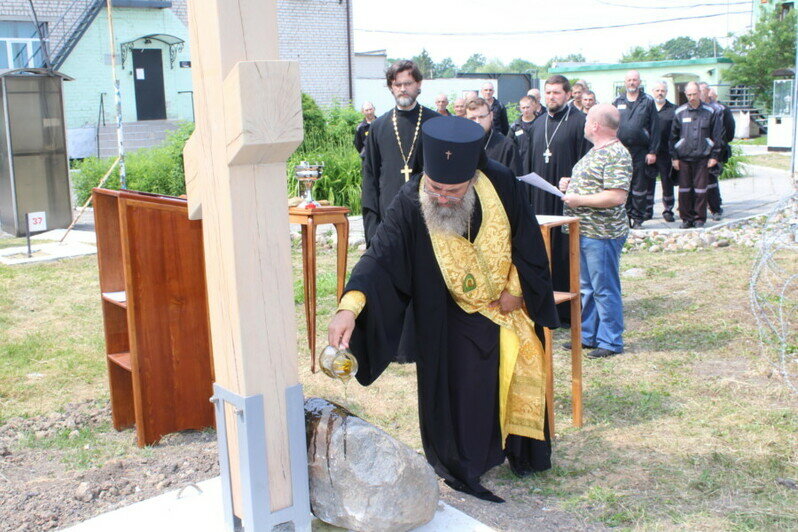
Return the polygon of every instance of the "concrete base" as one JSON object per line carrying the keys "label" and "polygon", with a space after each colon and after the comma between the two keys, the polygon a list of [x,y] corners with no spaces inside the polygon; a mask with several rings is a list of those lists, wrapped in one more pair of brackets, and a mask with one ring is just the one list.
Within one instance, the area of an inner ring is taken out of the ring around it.
{"label": "concrete base", "polygon": [[[144,530],[150,532],[172,531],[213,532],[226,532],[223,518],[221,485],[220,477],[197,483],[197,488],[191,486],[174,491],[103,514],[66,529],[73,532],[140,532]],[[478,532],[488,532],[494,530],[444,503],[439,503],[439,509],[433,521],[415,530],[419,532],[447,531]],[[314,520],[313,531],[333,531],[342,529]]]}

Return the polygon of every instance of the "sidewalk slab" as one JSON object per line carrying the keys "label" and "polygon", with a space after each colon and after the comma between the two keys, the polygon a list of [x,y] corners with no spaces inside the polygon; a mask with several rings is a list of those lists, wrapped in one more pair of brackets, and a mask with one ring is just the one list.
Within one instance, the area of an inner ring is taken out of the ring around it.
{"label": "sidewalk slab", "polygon": [[96,254],[97,250],[96,246],[80,242],[48,243],[31,242],[32,257],[28,257],[28,250],[27,246],[22,246],[7,248],[0,250],[0,263],[7,265],[17,265],[22,264],[46,262],[75,257]]}
{"label": "sidewalk slab", "polygon": [[[222,494],[220,476],[193,485],[105,513],[71,527],[64,529],[73,532],[139,532],[143,530],[151,532],[171,531],[212,532],[224,532],[228,530],[225,526],[222,505]],[[431,522],[414,530],[418,532],[438,532],[442,531],[475,532],[490,532],[494,530],[456,509],[443,503],[439,503],[439,509]],[[339,531],[343,529],[326,524],[314,519],[311,526],[314,531]]]}

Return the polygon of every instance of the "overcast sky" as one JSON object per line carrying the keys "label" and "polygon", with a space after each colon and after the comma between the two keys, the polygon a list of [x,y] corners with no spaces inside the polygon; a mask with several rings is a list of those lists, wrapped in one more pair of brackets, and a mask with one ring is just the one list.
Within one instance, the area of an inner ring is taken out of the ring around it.
{"label": "overcast sky", "polygon": [[[354,42],[356,52],[386,49],[389,57],[411,57],[426,48],[436,62],[449,56],[460,66],[472,53],[480,53],[489,58],[498,58],[505,62],[517,57],[541,64],[554,56],[580,52],[589,61],[614,62],[633,46],[657,44],[677,36],[688,36],[696,40],[701,37],[716,37],[722,45],[727,45],[727,34],[745,32],[751,25],[751,8],[758,0],[594,0],[541,1],[507,0],[353,0]],[[617,28],[582,31],[563,31],[579,28],[639,23],[666,19],[682,19],[677,21]],[[552,31],[544,34],[506,34],[506,32]],[[684,18],[716,14],[721,16],[688,20]],[[412,32],[409,34],[383,33],[375,31]],[[459,34],[471,32],[471,35],[434,35],[440,33]]]}

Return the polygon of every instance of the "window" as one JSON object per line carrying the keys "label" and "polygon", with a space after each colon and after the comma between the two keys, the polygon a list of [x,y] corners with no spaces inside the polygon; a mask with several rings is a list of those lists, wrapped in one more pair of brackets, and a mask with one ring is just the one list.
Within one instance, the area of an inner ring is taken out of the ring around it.
{"label": "window", "polygon": [[[34,23],[21,21],[0,21],[0,69],[11,69],[42,66],[44,54],[42,48],[43,44],[40,39]],[[46,36],[45,26],[42,22],[42,34]]]}

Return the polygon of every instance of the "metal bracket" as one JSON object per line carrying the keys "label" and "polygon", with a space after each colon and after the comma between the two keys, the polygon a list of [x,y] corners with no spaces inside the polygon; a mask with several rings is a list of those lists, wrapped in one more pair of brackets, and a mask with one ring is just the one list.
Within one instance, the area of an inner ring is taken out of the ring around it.
{"label": "metal bracket", "polygon": [[[304,400],[301,383],[285,389],[292,491],[292,505],[274,512],[271,511],[268,475],[268,462],[266,448],[263,395],[243,397],[213,383],[214,396],[210,400],[215,405],[218,447],[223,494],[224,514],[229,530],[239,530],[242,525],[245,532],[265,532],[282,523],[292,522],[297,532],[311,530],[311,520],[304,407]],[[238,431],[239,459],[243,516],[239,518],[233,512],[232,482],[230,472],[229,448],[227,439],[225,406],[227,402],[235,408]]]}

